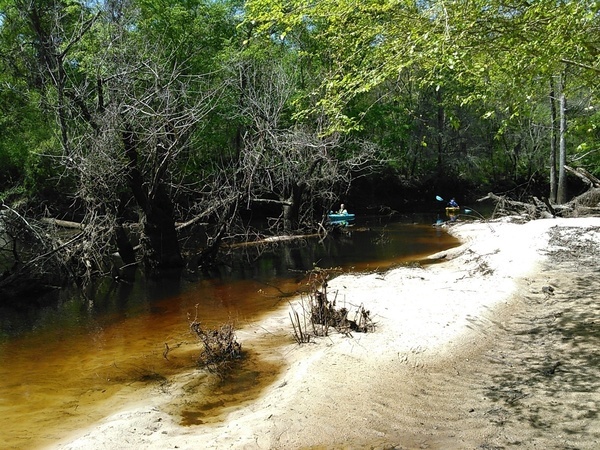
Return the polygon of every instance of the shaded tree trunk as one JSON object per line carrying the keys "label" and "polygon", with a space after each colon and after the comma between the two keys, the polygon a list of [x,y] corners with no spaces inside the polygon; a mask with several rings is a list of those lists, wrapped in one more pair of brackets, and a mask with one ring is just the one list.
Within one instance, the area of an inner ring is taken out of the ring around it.
{"label": "shaded tree trunk", "polygon": [[156,194],[148,200],[143,223],[144,236],[142,243],[144,250],[144,265],[152,274],[166,269],[180,268],[183,267],[183,259],[181,255],[178,239],[178,235],[175,228],[174,213],[172,202],[164,185],[162,184],[156,188]]}
{"label": "shaded tree trunk", "polygon": [[298,218],[298,208],[296,204],[289,202],[285,204],[284,203],[283,207],[284,231],[287,233],[292,231],[297,228]]}
{"label": "shaded tree trunk", "polygon": [[283,206],[284,232],[290,232],[298,228],[299,214],[300,203],[303,189],[299,185],[293,184],[291,192],[287,199],[283,200]]}
{"label": "shaded tree trunk", "polygon": [[138,153],[137,148],[137,138],[134,132],[130,129],[123,132],[123,139],[125,151],[129,164],[128,182],[134,197],[143,214],[142,220],[143,234],[141,241],[143,252],[142,259],[145,269],[151,274],[157,274],[164,270],[183,267],[183,260],[180,249],[177,232],[175,227],[174,212],[172,202],[164,185],[161,181],[154,181],[155,185],[152,190],[152,195],[148,196],[144,187],[144,180],[137,166]]}

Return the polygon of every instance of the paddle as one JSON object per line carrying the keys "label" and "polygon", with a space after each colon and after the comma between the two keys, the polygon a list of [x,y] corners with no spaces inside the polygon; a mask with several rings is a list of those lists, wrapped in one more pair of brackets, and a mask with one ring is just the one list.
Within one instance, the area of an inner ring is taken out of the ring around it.
{"label": "paddle", "polygon": [[472,209],[464,209],[464,213],[467,214],[474,214],[478,217],[484,220],[486,220],[484,216],[480,213],[479,212]]}
{"label": "paddle", "polygon": [[[448,207],[454,207],[458,208],[458,206],[454,200],[453,198],[450,203],[449,201]],[[436,196],[436,200],[438,201],[443,202],[445,201],[441,196],[437,195]],[[455,206],[452,205],[454,204]]]}

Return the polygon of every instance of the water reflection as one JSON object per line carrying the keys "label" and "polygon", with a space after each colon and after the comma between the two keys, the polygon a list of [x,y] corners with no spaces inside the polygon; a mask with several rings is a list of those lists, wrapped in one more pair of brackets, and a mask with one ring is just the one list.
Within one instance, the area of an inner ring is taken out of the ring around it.
{"label": "water reflection", "polygon": [[[172,375],[194,370],[198,347],[188,328],[190,320],[196,318],[209,327],[229,321],[242,325],[279,306],[285,298],[298,292],[306,272],[316,265],[320,267],[341,267],[347,270],[365,270],[384,269],[455,245],[456,241],[435,227],[392,223],[388,224],[359,224],[336,237],[322,242],[312,239],[277,244],[268,249],[246,248],[228,255],[227,263],[218,274],[207,277],[200,274],[183,279],[157,281],[142,279],[135,283],[99,284],[88,297],[65,291],[42,306],[0,311],[0,432],[8,448],[32,448],[54,442],[68,431],[99,420],[120,406],[134,390],[149,383],[159,384]],[[252,357],[230,382],[211,384],[201,377],[194,377],[196,395],[193,406],[177,412],[174,404],[172,413],[181,415],[182,422],[191,424],[205,422],[217,416],[219,407],[233,401],[241,401],[239,386],[254,385],[259,388],[275,376],[277,369]],[[209,397],[208,390],[222,389],[223,395]],[[163,357],[167,344],[171,350],[167,358]]]}

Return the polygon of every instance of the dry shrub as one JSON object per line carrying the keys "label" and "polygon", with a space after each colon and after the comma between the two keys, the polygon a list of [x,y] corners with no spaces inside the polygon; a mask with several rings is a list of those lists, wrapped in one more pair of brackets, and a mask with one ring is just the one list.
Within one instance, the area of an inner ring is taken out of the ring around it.
{"label": "dry shrub", "polygon": [[[296,310],[292,309],[290,317],[294,331],[294,337],[299,344],[310,342],[311,335],[318,336],[328,336],[331,326],[337,331],[349,335],[352,331],[361,332],[369,332],[374,330],[375,326],[370,315],[370,311],[366,310],[362,304],[354,310],[354,318],[349,318],[350,310],[346,307],[337,308],[337,292],[333,300],[328,300],[327,281],[333,271],[339,271],[339,269],[323,269],[316,267],[309,273],[308,281],[309,289],[308,294],[302,296],[301,306],[303,314],[302,318]],[[309,324],[312,329],[312,334],[309,330]]]}
{"label": "dry shrub", "polygon": [[241,343],[237,343],[234,326],[230,323],[225,324],[216,329],[204,329],[199,321],[195,320],[190,323],[190,330],[197,336],[203,347],[203,349],[198,359],[198,364],[206,368],[212,373],[222,374],[230,369],[230,365],[233,361],[241,359],[242,355]]}

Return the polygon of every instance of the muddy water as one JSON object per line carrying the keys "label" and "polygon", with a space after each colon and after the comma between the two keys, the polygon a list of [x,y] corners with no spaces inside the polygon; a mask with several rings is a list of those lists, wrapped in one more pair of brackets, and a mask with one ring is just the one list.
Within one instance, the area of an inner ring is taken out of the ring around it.
{"label": "muddy water", "polygon": [[[13,449],[38,448],[52,444],[71,431],[98,421],[134,397],[137,390],[151,384],[159,387],[174,375],[196,370],[197,343],[189,331],[189,321],[195,318],[210,328],[231,320],[241,326],[280,306],[283,299],[301,290],[303,276],[313,265],[358,270],[384,269],[403,262],[417,260],[426,255],[456,245],[456,241],[445,233],[429,225],[368,224],[368,228],[357,226],[347,233],[322,243],[309,240],[279,246],[271,251],[253,255],[232,262],[228,270],[212,276],[160,283],[141,281],[133,285],[123,285],[100,288],[88,298],[72,295],[48,306],[28,311],[0,311],[0,434],[3,448]],[[262,361],[249,349],[248,357],[230,377],[217,383],[208,376],[199,374],[189,389],[195,393],[194,400],[187,399],[184,406],[173,404],[170,412],[179,416],[181,424],[198,424],[217,419],[223,408],[249,400],[273,380],[280,368]],[[268,345],[279,345],[281,340],[274,338]]]}

